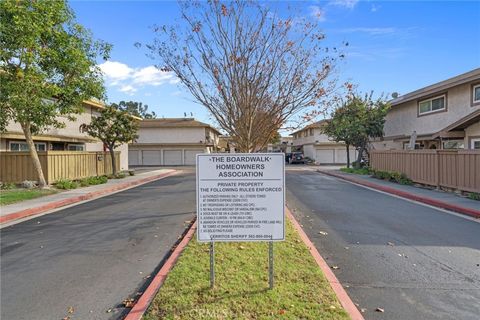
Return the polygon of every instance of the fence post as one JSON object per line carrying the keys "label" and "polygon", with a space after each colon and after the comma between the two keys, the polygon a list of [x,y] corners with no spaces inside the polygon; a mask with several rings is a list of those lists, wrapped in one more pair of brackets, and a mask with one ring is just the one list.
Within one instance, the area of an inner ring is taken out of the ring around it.
{"label": "fence post", "polygon": [[440,176],[441,172],[440,163],[440,157],[439,150],[436,150],[435,154],[436,158],[437,170],[436,184],[436,188],[439,189],[440,189]]}

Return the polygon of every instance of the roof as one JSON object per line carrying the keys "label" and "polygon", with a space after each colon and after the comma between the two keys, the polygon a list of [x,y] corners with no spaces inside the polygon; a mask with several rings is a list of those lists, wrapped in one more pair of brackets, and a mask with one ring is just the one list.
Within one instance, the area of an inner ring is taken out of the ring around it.
{"label": "roof", "polygon": [[328,119],[325,119],[318,121],[308,125],[298,130],[291,133],[290,135],[294,135],[296,133],[301,132],[308,129],[313,128],[319,128],[323,126],[326,121],[328,121]]}
{"label": "roof", "polygon": [[[84,100],[83,103],[91,107],[95,108],[100,109],[100,110],[105,109],[105,104],[102,102],[96,99],[91,99],[89,100]],[[136,120],[143,120],[143,118],[130,114],[130,117]]]}
{"label": "roof", "polygon": [[478,80],[480,80],[480,68],[478,68],[459,75],[440,82],[434,84],[414,91],[398,97],[390,101],[391,107],[407,102],[442,91],[459,85]]}
{"label": "roof", "polygon": [[179,128],[192,127],[209,128],[215,131],[219,134],[221,133],[215,128],[208,124],[198,121],[193,118],[162,118],[160,119],[144,119],[140,122],[139,127],[142,128]]}

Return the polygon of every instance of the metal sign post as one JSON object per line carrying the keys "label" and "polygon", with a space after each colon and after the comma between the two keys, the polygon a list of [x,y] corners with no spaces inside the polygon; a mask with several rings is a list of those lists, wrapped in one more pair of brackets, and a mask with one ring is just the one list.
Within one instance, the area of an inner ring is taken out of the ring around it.
{"label": "metal sign post", "polygon": [[272,289],[274,284],[274,268],[273,241],[283,241],[285,237],[285,157],[283,153],[253,153],[251,154],[198,154],[196,160],[196,179],[197,217],[198,224],[197,237],[198,242],[210,242],[210,287],[215,288],[215,257],[214,242],[222,241],[227,242],[247,242],[254,241],[269,242],[268,258],[269,262],[269,288]]}
{"label": "metal sign post", "polygon": [[273,289],[274,283],[274,264],[273,247],[273,243],[271,240],[269,243],[269,289]]}
{"label": "metal sign post", "polygon": [[214,254],[215,256],[214,247],[214,243],[212,240],[210,243],[210,288],[213,289],[215,285],[215,271]]}

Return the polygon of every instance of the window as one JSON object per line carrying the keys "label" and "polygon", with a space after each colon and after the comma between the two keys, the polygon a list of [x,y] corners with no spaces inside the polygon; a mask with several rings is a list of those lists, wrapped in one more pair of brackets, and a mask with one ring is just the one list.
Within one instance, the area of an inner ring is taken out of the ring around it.
{"label": "window", "polygon": [[471,149],[480,149],[480,138],[473,138],[475,139],[471,139]]}
{"label": "window", "polygon": [[84,151],[84,145],[80,144],[68,144],[68,151]]}
{"label": "window", "polygon": [[[14,142],[12,141],[9,143],[10,147],[10,151],[29,151],[28,144],[25,142]],[[34,143],[37,151],[46,151],[46,143]]]}
{"label": "window", "polygon": [[418,105],[419,112],[419,115],[445,110],[446,108],[446,97],[447,96],[443,95],[442,96],[438,96],[427,100],[420,101]]}
{"label": "window", "polygon": [[448,141],[443,141],[443,149],[464,149],[464,140],[446,140]]}
{"label": "window", "polygon": [[480,84],[478,84],[473,86],[473,103],[475,104],[480,103]]}
{"label": "window", "polygon": [[313,136],[314,132],[314,131],[312,128],[308,130],[311,132],[309,132],[310,136]]}

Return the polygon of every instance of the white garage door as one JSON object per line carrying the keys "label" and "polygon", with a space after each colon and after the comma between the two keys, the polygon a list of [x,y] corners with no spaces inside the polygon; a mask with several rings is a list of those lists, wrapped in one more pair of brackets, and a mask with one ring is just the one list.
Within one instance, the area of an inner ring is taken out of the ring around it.
{"label": "white garage door", "polygon": [[139,165],[138,161],[138,157],[139,151],[137,150],[129,150],[128,153],[128,160],[129,166],[135,166]]}
{"label": "white garage door", "polygon": [[330,164],[334,163],[334,150],[332,149],[317,149],[316,152],[316,162],[317,162],[321,164]]}
{"label": "white garage door", "polygon": [[203,149],[200,149],[196,150],[185,150],[185,165],[195,165],[196,163],[196,155],[200,153],[204,153],[204,151]]}
{"label": "white garage door", "polygon": [[164,165],[182,165],[182,150],[165,150],[164,153]]}
{"label": "white garage door", "polygon": [[161,165],[161,158],[160,151],[158,150],[143,150],[142,153],[142,165],[158,166]]}

